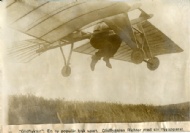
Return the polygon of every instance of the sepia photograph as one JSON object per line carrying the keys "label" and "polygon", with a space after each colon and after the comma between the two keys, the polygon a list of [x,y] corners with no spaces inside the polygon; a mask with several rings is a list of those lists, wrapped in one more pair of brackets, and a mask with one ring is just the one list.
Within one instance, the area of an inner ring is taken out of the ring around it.
{"label": "sepia photograph", "polygon": [[57,124],[86,123],[131,123],[154,122],[186,122],[190,121],[190,57],[190,17],[190,0],[102,0],[6,0],[2,15],[1,34],[2,45],[0,50],[2,56],[0,76],[1,80],[1,92],[3,108],[3,123],[10,125],[33,124]]}

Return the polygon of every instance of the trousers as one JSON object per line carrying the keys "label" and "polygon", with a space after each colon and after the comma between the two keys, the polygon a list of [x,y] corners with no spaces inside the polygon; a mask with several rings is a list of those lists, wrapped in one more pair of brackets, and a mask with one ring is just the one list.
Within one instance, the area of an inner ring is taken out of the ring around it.
{"label": "trousers", "polygon": [[95,35],[91,38],[90,42],[92,46],[96,49],[98,49],[98,53],[97,51],[95,54],[99,59],[103,57],[105,58],[109,58],[113,57],[119,48],[121,44],[122,41],[118,35],[114,34],[115,35]]}

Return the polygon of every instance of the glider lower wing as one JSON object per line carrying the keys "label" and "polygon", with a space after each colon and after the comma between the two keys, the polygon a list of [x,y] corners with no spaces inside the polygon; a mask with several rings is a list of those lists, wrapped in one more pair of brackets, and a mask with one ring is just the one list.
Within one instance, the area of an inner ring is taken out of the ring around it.
{"label": "glider lower wing", "polygon": [[[123,42],[122,43],[120,47],[117,52],[113,58],[113,59],[118,60],[131,62],[131,55],[132,49],[127,45]],[[73,50],[76,52],[77,52],[90,55],[94,55],[97,51],[97,49],[93,48],[90,43],[87,43]]]}
{"label": "glider lower wing", "polygon": [[[166,54],[182,52],[183,50],[176,44],[163,33],[159,30],[153,25],[148,21],[146,21],[142,23],[142,26],[148,43],[152,57],[159,55]],[[121,45],[117,52],[113,58],[113,59],[125,61],[132,62],[131,59],[132,48],[128,46],[124,41]],[[73,50],[76,52],[92,55],[95,54],[95,53],[97,50],[93,48],[90,44],[91,43],[87,43],[87,44],[81,46]]]}
{"label": "glider lower wing", "polygon": [[14,43],[14,46],[10,47],[7,52],[8,52],[9,56],[13,59],[14,59],[19,62],[25,62],[25,63],[30,61],[40,55],[42,52],[37,53],[36,51],[39,49],[43,48],[47,46],[47,48],[50,44],[42,40],[36,39],[28,39],[30,40],[19,41]]}
{"label": "glider lower wing", "polygon": [[146,21],[142,23],[143,30],[149,46],[151,53],[153,57],[158,55],[174,53],[182,52],[183,50],[168,37],[157,28],[148,21]]}

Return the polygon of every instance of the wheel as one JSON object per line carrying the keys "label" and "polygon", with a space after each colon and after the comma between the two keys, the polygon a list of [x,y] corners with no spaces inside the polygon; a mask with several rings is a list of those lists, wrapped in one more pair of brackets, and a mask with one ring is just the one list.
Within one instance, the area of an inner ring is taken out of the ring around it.
{"label": "wheel", "polygon": [[131,59],[133,63],[138,64],[142,63],[144,59],[144,54],[142,50],[140,49],[134,49],[131,54]]}
{"label": "wheel", "polygon": [[148,69],[152,71],[156,70],[159,66],[160,63],[158,58],[156,57],[152,57],[154,58],[149,59],[147,63],[147,65]]}
{"label": "wheel", "polygon": [[61,72],[63,77],[67,77],[70,76],[71,72],[71,67],[69,66],[65,66],[63,67]]}

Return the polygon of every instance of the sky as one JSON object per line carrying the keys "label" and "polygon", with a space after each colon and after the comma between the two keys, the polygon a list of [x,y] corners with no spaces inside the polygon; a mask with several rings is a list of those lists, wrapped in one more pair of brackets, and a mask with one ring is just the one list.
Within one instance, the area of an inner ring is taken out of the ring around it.
{"label": "sky", "polygon": [[3,48],[2,48],[4,44],[3,42],[2,35],[2,29],[3,25],[4,21],[3,23],[4,19],[4,10],[1,10],[4,8],[4,4],[3,6],[2,2],[0,2],[0,124],[2,124],[3,120],[3,116],[4,118],[3,113],[3,104],[2,100],[3,102],[2,97],[3,93],[2,92],[2,88],[3,90],[2,85],[2,67],[3,57],[2,59],[3,55]]}
{"label": "sky", "polygon": [[[2,41],[2,36],[1,38],[2,34],[2,31],[1,31],[3,23],[4,17],[3,18],[4,14],[3,16],[4,12],[3,9],[2,11],[3,5],[1,1],[0,4],[0,17],[1,15],[0,20],[0,53],[3,53],[1,52],[2,48],[3,47],[1,47],[3,42]],[[2,65],[1,61],[2,63],[2,57],[1,59],[2,55],[0,55],[0,71],[2,66]]]}
{"label": "sky", "polygon": [[[66,100],[93,101],[101,101],[122,103],[131,104],[150,104],[159,105],[179,103],[190,101],[189,96],[190,92],[189,75],[189,71],[190,61],[189,57],[190,41],[190,29],[189,25],[190,20],[189,16],[190,10],[188,0],[163,0],[138,0],[142,3],[142,7],[147,13],[154,14],[154,16],[150,21],[184,50],[184,52],[180,53],[157,56],[160,60],[160,67],[155,71],[149,71],[147,68],[145,63],[138,65],[127,62],[112,60],[111,61],[113,69],[106,68],[104,61],[99,61],[93,73],[90,69],[91,56],[78,53],[73,53],[71,64],[72,72],[71,76],[66,78],[62,77],[61,72],[64,63],[59,49],[50,50],[28,63],[18,63],[14,60],[9,58],[6,54],[7,47],[14,45],[13,41],[28,39],[29,37],[15,30],[4,27],[4,33],[3,40],[4,38],[3,53],[4,53],[3,60],[3,74],[4,78],[3,83],[3,91],[9,94],[33,94],[47,98],[62,98]],[[68,55],[69,46],[67,46],[63,48]],[[77,43],[76,46],[80,44]]]}

